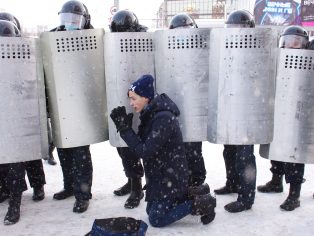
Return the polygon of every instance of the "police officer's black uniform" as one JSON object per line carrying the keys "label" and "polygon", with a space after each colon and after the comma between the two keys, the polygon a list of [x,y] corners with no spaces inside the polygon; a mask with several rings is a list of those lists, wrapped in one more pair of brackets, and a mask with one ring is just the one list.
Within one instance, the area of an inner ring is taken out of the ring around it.
{"label": "police officer's black uniform", "polygon": [[[202,142],[184,142],[185,153],[188,164],[189,186],[198,186],[202,185],[205,181],[206,177],[206,171],[205,164],[202,153]],[[185,13],[179,13],[174,16],[171,20],[169,25],[169,29],[184,28],[188,27],[189,28],[196,28],[198,27],[193,18],[189,15]]]}
{"label": "police officer's black uniform", "polygon": [[[77,147],[69,148],[57,148],[57,150],[63,174],[64,188],[63,190],[59,192],[54,194],[53,198],[57,200],[61,200],[74,195],[76,199],[76,201],[73,208],[73,212],[77,212],[80,213],[86,211],[89,205],[89,201],[92,197],[91,191],[92,183],[93,169],[90,151],[90,145]],[[66,13],[70,13],[84,16],[85,22],[83,29],[91,29],[93,28],[90,22],[90,16],[87,9],[85,5],[78,1],[68,1],[63,5],[61,10],[58,14]],[[63,31],[68,30],[64,24],[60,26],[50,31]]]}
{"label": "police officer's black uniform", "polygon": [[[125,204],[125,208],[133,208],[138,206],[143,195],[141,179],[143,177],[144,173],[143,167],[140,158],[137,157],[133,150],[127,147],[117,147],[118,154],[121,158],[126,177],[128,178],[128,182],[124,185],[118,189],[114,190],[114,194],[118,196],[122,196],[131,193]],[[133,12],[126,10],[121,10],[116,12],[112,19],[110,27],[111,32],[147,32],[147,27],[139,24],[136,16]]]}
{"label": "police officer's black uniform", "polygon": [[[254,154],[254,145],[224,145],[223,155],[225,163],[227,180],[226,185],[219,189],[213,190],[217,194],[221,194],[238,193],[237,201],[227,204],[224,208],[229,212],[239,212],[250,209],[254,202],[255,197],[256,177],[256,162]],[[245,10],[239,10],[231,12],[226,22],[228,27],[242,27],[251,28],[255,27],[254,18],[251,13]]]}
{"label": "police officer's black uniform", "polygon": [[[269,193],[271,192],[278,193],[283,192],[283,183],[282,185],[283,176],[285,176],[286,182],[290,184],[289,194],[286,200],[279,207],[284,210],[291,211],[300,206],[300,202],[299,198],[300,196],[301,186],[304,181],[303,177],[304,173],[305,165],[301,163],[295,163],[276,161],[271,161],[271,166],[270,170],[272,173],[272,179],[264,185],[258,186],[257,188],[259,192]],[[299,26],[289,26],[284,29],[281,38],[279,48],[291,48],[285,44],[285,37],[288,36],[287,41],[293,40],[292,41],[294,43],[290,43],[294,49],[303,49],[307,47],[310,49],[312,48],[308,42],[309,37],[306,30]],[[299,44],[294,42],[293,39],[297,42],[304,42]],[[288,37],[290,36],[296,36],[294,37]]]}

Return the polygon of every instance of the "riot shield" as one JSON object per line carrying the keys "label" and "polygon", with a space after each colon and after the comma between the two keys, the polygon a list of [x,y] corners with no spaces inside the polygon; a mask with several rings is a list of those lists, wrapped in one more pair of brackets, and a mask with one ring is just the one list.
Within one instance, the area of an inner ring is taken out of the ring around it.
{"label": "riot shield", "polygon": [[39,43],[39,39],[23,38],[0,37],[0,68],[1,72],[0,87],[0,132],[1,136],[0,141],[0,164],[29,161],[39,159],[48,155],[48,145],[46,107],[45,102],[43,68]]}
{"label": "riot shield", "polygon": [[261,156],[272,160],[296,163],[314,163],[314,82],[313,78],[314,62],[314,51],[310,50],[294,49],[280,49],[277,72],[276,85],[275,107],[274,126],[274,138],[270,145],[265,145],[261,146],[260,151]]}
{"label": "riot shield", "polygon": [[108,131],[106,101],[106,94],[104,68],[103,49],[103,37],[104,31],[101,29],[94,29],[90,30],[84,30],[53,32],[44,32],[41,36],[45,74],[45,78],[48,94],[48,105],[51,119],[53,140],[56,147],[61,148],[68,148],[92,144],[108,140]]}
{"label": "riot shield", "polygon": [[[104,39],[105,69],[107,93],[107,104],[109,113],[114,108],[118,106],[125,106],[128,113],[133,111],[129,104],[127,93],[129,86],[130,88],[131,83],[138,79],[142,74],[150,74],[154,76],[154,53],[152,33],[144,32],[125,32],[123,33],[111,33],[105,34]],[[112,120],[109,118],[109,133],[110,145],[118,147],[123,147],[127,146],[123,140],[120,137]],[[138,114],[134,114],[133,123],[133,128],[137,130],[139,123]]]}
{"label": "riot shield", "polygon": [[222,28],[212,30],[210,35],[209,58],[210,63],[209,70],[209,93],[208,138],[209,142],[215,143],[235,145],[245,145],[269,143],[273,137],[273,122],[274,108],[276,48],[277,39],[277,34],[269,28]]}
{"label": "riot shield", "polygon": [[156,70],[156,89],[159,94],[166,93],[178,106],[180,110],[179,120],[183,137],[183,141],[188,142],[195,142],[207,140],[208,86],[208,77],[209,55],[208,53],[209,29],[198,29],[187,28],[183,29],[161,30],[155,32],[154,37],[156,46],[155,50]]}

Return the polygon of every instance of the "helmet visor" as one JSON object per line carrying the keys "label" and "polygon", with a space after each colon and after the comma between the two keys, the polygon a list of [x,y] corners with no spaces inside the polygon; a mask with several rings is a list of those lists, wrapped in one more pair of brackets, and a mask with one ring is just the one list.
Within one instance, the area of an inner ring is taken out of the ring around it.
{"label": "helmet visor", "polygon": [[81,15],[70,13],[60,13],[60,24],[65,26],[65,29],[68,30],[72,30],[83,29],[83,28],[85,24],[85,19],[83,15]]}
{"label": "helmet visor", "polygon": [[305,37],[297,35],[282,35],[279,41],[279,47],[282,48],[298,49],[302,49],[306,48],[308,41]]}

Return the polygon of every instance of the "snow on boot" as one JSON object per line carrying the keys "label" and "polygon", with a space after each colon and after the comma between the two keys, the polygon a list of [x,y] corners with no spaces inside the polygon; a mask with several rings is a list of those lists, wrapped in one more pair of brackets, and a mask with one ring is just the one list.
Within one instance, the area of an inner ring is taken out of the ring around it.
{"label": "snow on boot", "polygon": [[300,200],[299,200],[301,188],[301,184],[290,184],[289,194],[286,200],[280,206],[281,209],[288,211],[293,211],[295,208],[300,207]]}
{"label": "snow on boot", "polygon": [[224,206],[224,209],[229,212],[232,213],[236,213],[251,209],[252,205],[250,204],[243,204],[245,203],[238,201],[234,201],[236,202],[232,202]]}
{"label": "snow on boot", "polygon": [[267,182],[265,185],[261,185],[257,187],[257,189],[259,192],[268,193],[279,193],[283,192],[283,186],[282,182],[283,178],[283,175],[273,174],[272,177],[271,181]]}
{"label": "snow on boot", "polygon": [[8,211],[4,219],[4,223],[5,225],[9,225],[14,224],[18,222],[20,218],[20,207],[21,203],[22,193],[17,193],[19,194],[10,194],[9,204]]}
{"label": "snow on boot", "polygon": [[126,201],[124,207],[128,209],[132,209],[140,205],[140,201],[144,196],[144,194],[142,188],[141,178],[131,178],[131,193],[127,200]]}
{"label": "snow on boot", "polygon": [[123,196],[129,194],[131,191],[131,180],[132,179],[128,178],[128,182],[121,187],[115,190],[114,189],[114,193],[113,191],[114,195],[119,196]]}
{"label": "snow on boot", "polygon": [[191,200],[194,196],[200,195],[204,195],[210,193],[210,188],[208,184],[207,183],[197,186],[192,186],[188,188],[188,196]]}
{"label": "snow on boot", "polygon": [[40,201],[44,199],[45,197],[44,187],[42,186],[40,187],[34,187],[33,192],[32,200],[33,199],[35,201]]}
{"label": "snow on boot", "polygon": [[210,194],[206,194],[204,195],[198,195],[194,196],[194,198],[192,208],[191,215],[208,215],[214,212],[214,208],[216,207],[216,198],[215,198]]}
{"label": "snow on boot", "polygon": [[192,208],[191,215],[201,215],[201,222],[204,224],[208,224],[214,220],[215,216],[216,198],[215,198],[209,194],[204,194],[206,195],[196,195],[194,198]]}

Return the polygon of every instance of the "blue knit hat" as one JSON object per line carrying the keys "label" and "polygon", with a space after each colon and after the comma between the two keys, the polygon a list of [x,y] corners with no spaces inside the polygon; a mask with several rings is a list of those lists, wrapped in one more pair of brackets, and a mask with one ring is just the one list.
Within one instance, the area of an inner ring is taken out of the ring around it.
{"label": "blue knit hat", "polygon": [[139,79],[132,83],[128,91],[130,91],[134,92],[139,95],[139,96],[149,98],[147,99],[152,100],[154,97],[154,79],[151,75],[147,74],[148,75],[142,75]]}

